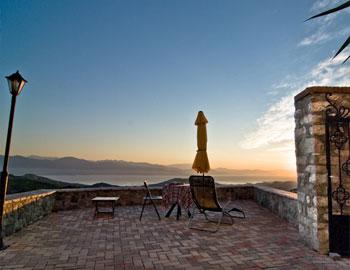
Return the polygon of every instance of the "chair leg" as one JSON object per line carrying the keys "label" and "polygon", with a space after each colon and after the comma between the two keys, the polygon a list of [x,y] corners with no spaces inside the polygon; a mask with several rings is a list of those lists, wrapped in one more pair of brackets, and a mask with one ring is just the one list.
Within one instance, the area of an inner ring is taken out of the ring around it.
{"label": "chair leg", "polygon": [[179,217],[183,214],[181,212],[181,208],[179,204],[177,207],[177,212],[176,219],[179,220]]}
{"label": "chair leg", "polygon": [[150,199],[158,216],[159,220],[161,220],[161,218],[156,206],[153,200],[151,199]]}
{"label": "chair leg", "polygon": [[224,214],[224,210],[221,214],[221,217],[220,217],[216,226],[216,230],[212,231],[214,232],[217,232],[218,231],[222,220],[225,213]]}
{"label": "chair leg", "polygon": [[195,215],[195,212],[197,208],[194,206],[193,206],[192,210],[192,214],[191,214],[189,219],[188,226],[191,230],[193,228],[191,227],[193,219]]}
{"label": "chair leg", "polygon": [[233,208],[226,212],[228,212],[229,213],[234,211],[235,212],[241,213],[243,216],[243,217],[236,216],[232,216],[232,217],[237,218],[243,218],[241,219],[245,218],[245,214],[243,210],[233,207]]}
{"label": "chair leg", "polygon": [[98,213],[98,207],[97,203],[99,202],[95,201],[95,209],[94,218],[96,218]]}
{"label": "chair leg", "polygon": [[146,203],[147,200],[145,198],[144,200],[141,213],[139,219],[141,221],[144,210]]}
{"label": "chair leg", "polygon": [[[214,233],[218,231],[223,217],[225,213],[224,212],[221,212],[221,216],[218,221],[219,222],[215,222],[216,224],[216,228],[213,230],[202,229],[194,227],[192,227],[192,223],[194,218],[197,207],[194,207],[190,218],[189,219],[188,227],[191,229],[195,229],[197,230],[209,232]],[[202,211],[199,209],[198,208],[198,213],[201,214],[203,214],[208,221],[211,222],[204,211]]]}
{"label": "chair leg", "polygon": [[203,211],[203,214],[208,222],[209,221],[211,220],[209,219],[208,216],[205,211]]}
{"label": "chair leg", "polygon": [[234,216],[230,215],[230,213],[226,211],[224,211],[224,215],[225,215],[230,218],[231,224],[232,226],[234,223],[234,219],[233,221]]}
{"label": "chair leg", "polygon": [[165,216],[165,217],[169,217],[171,214],[173,210],[177,204],[178,203],[174,203],[168,211]]}

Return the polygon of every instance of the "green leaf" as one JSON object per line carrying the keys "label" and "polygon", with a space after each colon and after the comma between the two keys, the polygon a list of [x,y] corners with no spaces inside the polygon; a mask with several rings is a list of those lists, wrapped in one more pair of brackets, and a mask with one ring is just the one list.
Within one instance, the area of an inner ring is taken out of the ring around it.
{"label": "green leaf", "polygon": [[345,49],[350,43],[350,35],[340,48],[334,56],[333,59]]}
{"label": "green leaf", "polygon": [[350,7],[350,0],[336,7],[323,12],[313,16],[307,19],[306,21],[319,17],[327,15],[341,10],[346,8]]}

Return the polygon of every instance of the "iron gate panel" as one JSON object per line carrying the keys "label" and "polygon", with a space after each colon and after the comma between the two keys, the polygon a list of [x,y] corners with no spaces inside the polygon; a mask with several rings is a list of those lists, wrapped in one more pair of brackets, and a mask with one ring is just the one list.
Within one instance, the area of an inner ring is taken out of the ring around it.
{"label": "iron gate panel", "polygon": [[329,244],[330,252],[335,252],[344,255],[350,255],[350,209],[349,205],[350,201],[350,118],[350,109],[341,105],[337,105],[331,98],[332,94],[326,94],[326,99],[329,104],[326,109],[326,120],[325,124],[326,142],[326,152],[328,179],[328,206],[329,228]]}

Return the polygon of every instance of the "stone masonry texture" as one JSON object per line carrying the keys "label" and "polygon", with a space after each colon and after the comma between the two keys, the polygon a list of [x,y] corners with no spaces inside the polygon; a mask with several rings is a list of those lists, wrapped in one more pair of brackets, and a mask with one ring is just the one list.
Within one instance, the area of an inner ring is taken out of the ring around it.
{"label": "stone masonry texture", "polygon": [[298,225],[300,235],[309,246],[318,251],[325,254],[329,252],[328,217],[327,182],[326,152],[325,147],[325,110],[328,103],[325,97],[325,93],[332,93],[331,99],[339,104],[350,107],[350,87],[311,87],[306,89],[295,97],[295,147],[298,182]]}
{"label": "stone masonry texture", "polygon": [[[91,200],[94,196],[119,196],[120,198],[118,205],[127,206],[142,204],[145,191],[143,187],[120,187],[116,188],[93,188],[73,189],[51,190],[42,190],[15,194],[7,196],[5,207],[4,227],[6,236],[12,234],[53,212],[90,208],[94,207]],[[234,185],[230,186],[217,186],[217,193],[220,201],[250,200],[254,200],[262,206],[270,210],[293,225],[297,224],[297,207],[296,194],[267,187],[248,185]],[[153,195],[161,195],[161,187],[155,187],[150,189]]]}
{"label": "stone masonry texture", "polygon": [[38,220],[51,213],[55,202],[55,196],[53,191],[37,190],[39,191],[28,192],[17,194],[9,195],[6,200],[4,210],[4,215],[3,226],[5,235],[9,235]]}

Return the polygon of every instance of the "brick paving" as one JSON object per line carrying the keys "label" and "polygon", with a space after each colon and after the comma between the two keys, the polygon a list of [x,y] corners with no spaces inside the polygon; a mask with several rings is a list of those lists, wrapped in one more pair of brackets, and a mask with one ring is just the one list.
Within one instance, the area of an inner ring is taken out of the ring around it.
{"label": "brick paving", "polygon": [[[10,246],[7,250],[0,252],[0,269],[88,269],[186,269],[190,270],[211,269],[316,269],[350,269],[350,259],[333,260],[327,256],[320,255],[304,246],[298,238],[297,229],[252,201],[238,201],[234,203],[244,209],[247,215],[246,220],[236,219],[234,225],[222,225],[218,233],[211,233],[187,229],[187,220],[184,216],[177,222],[174,216],[167,219],[158,220],[151,206],[147,207],[141,223],[138,219],[141,207],[118,207],[114,218],[102,217],[93,220],[93,209],[76,210],[53,213],[41,220],[5,239]],[[214,224],[200,223],[210,227]]]}

